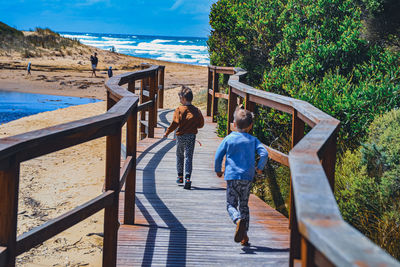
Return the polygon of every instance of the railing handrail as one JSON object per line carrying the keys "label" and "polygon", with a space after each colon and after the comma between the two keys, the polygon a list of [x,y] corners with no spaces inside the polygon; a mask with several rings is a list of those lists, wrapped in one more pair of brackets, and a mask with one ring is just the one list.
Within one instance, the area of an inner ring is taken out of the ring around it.
{"label": "railing handrail", "polygon": [[[123,74],[113,77],[107,81],[107,112],[101,115],[91,117],[13,136],[0,139],[0,202],[2,202],[0,206],[0,266],[14,266],[16,256],[28,250],[87,218],[100,210],[105,209],[104,230],[103,266],[115,266],[116,260],[116,234],[119,226],[118,217],[118,206],[119,192],[126,181],[124,223],[134,223],[135,176],[136,169],[136,138],[137,114],[140,110],[143,116],[148,108],[149,114],[149,138],[154,131],[156,124],[155,116],[158,106],[162,107],[164,83],[164,66],[148,65],[142,65],[142,70]],[[27,160],[41,156],[99,138],[106,136],[106,171],[105,192],[80,206],[44,224],[16,237],[20,163]],[[127,122],[127,156],[123,166],[120,170],[121,131],[122,126]],[[144,87],[142,88],[140,96],[134,94],[136,80],[142,80],[142,85],[149,82],[150,88],[148,101],[142,104]],[[128,91],[120,86],[129,83]]]}
{"label": "railing handrail", "polygon": [[[387,253],[343,220],[338,207],[333,193],[334,181],[334,171],[336,148],[336,136],[340,122],[307,102],[259,90],[240,82],[246,71],[240,68],[211,66],[209,65],[209,78],[213,76],[213,81],[208,82],[212,97],[208,96],[208,115],[215,115],[215,108],[210,106],[216,104],[218,85],[215,85],[219,73],[226,74],[233,72],[228,79],[229,94],[222,97],[228,100],[228,132],[230,129],[230,125],[237,96],[243,97],[247,105],[255,103],[293,114],[292,140],[293,146],[288,155],[291,175],[292,203],[291,209],[295,209],[295,214],[291,215],[291,243],[291,254],[290,265],[294,266],[294,260],[298,259],[302,261],[302,266],[325,266],[329,265],[344,266],[400,266],[398,262]],[[313,128],[303,137],[305,123]]]}

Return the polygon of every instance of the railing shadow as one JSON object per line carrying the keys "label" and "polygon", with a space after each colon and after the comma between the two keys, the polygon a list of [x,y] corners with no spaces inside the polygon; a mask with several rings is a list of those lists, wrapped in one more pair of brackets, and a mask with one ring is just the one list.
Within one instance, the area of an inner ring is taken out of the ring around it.
{"label": "railing shadow", "polygon": [[253,254],[262,253],[281,252],[288,252],[291,250],[288,248],[274,248],[259,246],[254,246],[250,244],[250,246],[245,246],[241,249],[244,253],[245,254]]}
{"label": "railing shadow", "polygon": [[[168,245],[168,249],[166,266],[186,266],[187,233],[186,229],[178,219],[174,215],[160,198],[157,193],[156,186],[156,176],[155,174],[157,167],[165,155],[175,146],[175,142],[167,139],[161,139],[149,147],[137,158],[137,163],[140,163],[148,153],[157,147],[157,153],[154,153],[143,169],[142,182],[144,196],[167,226],[170,231]],[[153,260],[156,237],[158,228],[166,228],[164,227],[159,227],[144,206],[140,200],[136,197],[136,202],[139,209],[149,224],[149,230],[147,236],[142,266],[150,266]],[[166,117],[170,111],[164,111],[159,114],[160,120],[164,125],[168,125],[169,123]],[[167,143],[159,149],[158,148],[162,143]]]}

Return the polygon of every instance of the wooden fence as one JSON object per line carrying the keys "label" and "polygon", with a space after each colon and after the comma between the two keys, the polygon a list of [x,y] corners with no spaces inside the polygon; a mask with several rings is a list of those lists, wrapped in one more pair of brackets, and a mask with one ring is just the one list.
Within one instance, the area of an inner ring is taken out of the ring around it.
{"label": "wooden fence", "polygon": [[[107,113],[97,116],[15,136],[1,139],[0,144],[0,266],[15,266],[15,257],[19,255],[101,210],[105,209],[104,230],[103,266],[115,266],[117,242],[119,193],[125,182],[124,224],[133,224],[135,220],[134,206],[135,200],[137,126],[139,117],[140,137],[154,137],[154,128],[157,123],[157,108],[163,106],[164,66],[143,65],[142,70],[113,77],[106,83],[107,93]],[[292,148],[288,155],[267,147],[271,159],[290,167],[291,175],[291,206],[290,211],[291,233],[290,266],[293,266],[296,260],[301,260],[302,266],[400,266],[396,261],[342,219],[333,195],[336,154],[336,138],[339,122],[306,102],[258,90],[244,84],[239,80],[246,72],[240,69],[210,66],[209,71],[207,106],[207,115],[215,116],[218,110],[217,98],[228,99],[228,119],[227,130],[230,131],[233,114],[238,98],[244,100],[247,109],[254,110],[255,104],[269,107],[292,114]],[[89,141],[106,135],[106,166],[105,191],[97,197],[65,214],[17,237],[17,217],[20,163],[40,156]],[[218,92],[218,77],[220,73],[231,75],[229,81],[229,95]],[[127,125],[126,158],[121,169],[121,131],[125,122]],[[134,94],[136,80],[141,82],[139,95]],[[311,131],[304,135],[305,124],[312,127]],[[120,86],[125,84],[129,84],[127,90]]]}
{"label": "wooden fence", "polygon": [[[226,99],[228,103],[227,108],[227,133],[231,131],[234,111],[239,101],[245,103],[245,108],[253,112],[256,104],[292,114],[292,148],[288,155],[266,146],[271,159],[290,168],[291,176],[290,193],[290,267],[301,262],[301,266],[400,266],[398,262],[342,219],[333,193],[335,180],[336,140],[340,122],[334,118],[316,108],[307,102],[255,89],[241,82],[247,72],[240,68],[208,66],[208,77],[207,115],[212,116],[215,123],[218,110],[218,98]],[[229,88],[228,94],[221,93],[218,88],[219,74],[231,75],[228,82]],[[305,124],[309,125],[312,129],[304,136]]]}
{"label": "wooden fence", "polygon": [[[157,108],[163,106],[164,72],[164,66],[143,65],[142,70],[113,77],[106,83],[107,93],[107,110],[105,114],[18,135],[1,139],[0,144],[0,266],[15,266],[15,257],[25,252],[101,210],[105,208],[104,221],[103,266],[116,266],[117,232],[119,227],[118,212],[119,193],[125,182],[125,203],[124,224],[133,224],[135,219],[134,207],[135,203],[136,152],[137,136],[138,112],[140,112],[140,123],[141,137],[153,137],[157,118]],[[17,221],[20,169],[20,163],[24,161],[99,138],[106,136],[106,152],[105,191],[97,197],[58,217],[17,237]],[[121,131],[125,122],[127,126],[126,158],[121,169]],[[134,94],[136,81],[141,81],[139,97]],[[120,86],[128,83],[128,91]]]}

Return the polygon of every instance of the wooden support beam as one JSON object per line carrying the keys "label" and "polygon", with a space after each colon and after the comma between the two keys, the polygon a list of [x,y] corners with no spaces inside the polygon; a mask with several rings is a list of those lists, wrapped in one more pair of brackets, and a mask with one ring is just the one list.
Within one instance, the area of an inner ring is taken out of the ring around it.
{"label": "wooden support beam", "polygon": [[107,110],[111,109],[116,103],[116,101],[112,99],[111,94],[108,90],[107,92]]}
{"label": "wooden support beam", "polygon": [[12,161],[11,167],[6,170],[1,170],[0,173],[0,246],[7,247],[7,251],[8,257],[5,267],[11,267],[15,266],[15,259],[17,255],[16,244],[17,222],[18,204],[19,184],[19,180],[20,164],[16,162],[15,157]]}
{"label": "wooden support beam", "polygon": [[135,221],[135,203],[136,181],[136,162],[137,140],[137,113],[135,110],[128,119],[127,126],[127,144],[126,151],[127,157],[132,156],[132,162],[131,167],[128,171],[128,175],[126,181],[125,191],[124,214],[124,223],[133,225]]}
{"label": "wooden support beam", "polygon": [[212,100],[212,96],[209,92],[210,89],[212,89],[212,87],[213,73],[210,69],[210,67],[208,67],[208,77],[207,94],[207,108],[206,112],[207,116],[211,116]]}
{"label": "wooden support beam", "polygon": [[135,80],[131,80],[133,81],[129,81],[128,86],[128,91],[133,92],[131,93],[135,93]]}
{"label": "wooden support beam", "polygon": [[158,96],[159,94],[158,101],[158,106],[159,108],[163,108],[164,104],[164,86],[165,80],[164,82],[165,76],[165,68],[163,67],[161,68],[159,68],[159,80],[158,85],[159,83],[158,92]]}
{"label": "wooden support beam", "polygon": [[7,265],[7,261],[8,257],[7,248],[2,246],[0,246],[0,266],[5,266]]}
{"label": "wooden support beam", "polygon": [[315,249],[312,244],[307,241],[303,236],[301,239],[301,266],[304,267],[315,267]]}
{"label": "wooden support beam", "polygon": [[[157,106],[156,104],[151,107],[150,107],[149,111],[148,120],[149,124],[148,135],[149,138],[154,138],[154,129],[156,126]],[[149,99],[154,101],[155,100],[156,80],[156,75],[154,75],[150,77],[150,92]]]}
{"label": "wooden support beam", "polygon": [[332,192],[334,192],[335,186],[335,173],[336,155],[337,145],[336,147],[337,135],[337,131],[335,131],[335,132],[328,140],[326,144],[326,146],[322,159],[322,164],[332,190]]}
{"label": "wooden support beam", "polygon": [[247,92],[246,94],[245,97],[245,109],[251,111],[249,112],[254,112],[255,110],[255,103],[251,101],[250,100],[250,96]]}
{"label": "wooden support beam", "polygon": [[52,237],[73,226],[94,214],[101,210],[105,207],[113,203],[114,191],[110,190],[105,192],[99,196],[91,200],[56,218],[51,220],[40,226],[35,228],[28,232],[23,234],[18,237],[17,248],[17,256],[44,242]]}
{"label": "wooden support beam", "polygon": [[[294,195],[292,186],[293,182],[291,176],[290,185],[290,200],[289,223],[289,228],[291,229],[290,238],[290,253],[289,266],[292,267],[294,266],[294,262],[296,259],[300,259],[300,249],[301,251],[300,236],[296,214],[296,209],[294,199]],[[304,136],[304,131],[305,125],[303,121],[299,118],[297,110],[293,109],[292,116],[292,149]]]}
{"label": "wooden support beam", "polygon": [[232,87],[229,87],[228,101],[227,120],[227,134],[231,133],[231,122],[233,122],[234,116],[234,112],[237,105],[236,100],[237,102],[237,95],[233,92]]}
{"label": "wooden support beam", "polygon": [[117,251],[117,238],[119,226],[118,214],[119,204],[119,194],[120,190],[119,187],[121,151],[121,128],[119,128],[116,134],[111,135],[106,137],[106,166],[105,189],[106,191],[111,190],[115,191],[112,205],[105,208],[104,217],[104,230],[103,253],[103,266],[116,267]]}
{"label": "wooden support beam", "polygon": [[[141,81],[140,98],[140,104],[141,104],[145,103],[148,99],[144,96],[143,92],[147,86],[147,82],[146,84],[147,79],[142,79]],[[146,130],[144,125],[142,124],[140,124],[140,137],[139,135],[140,140],[144,139],[146,136]],[[142,110],[140,113],[140,120],[143,121],[146,119],[146,110]]]}
{"label": "wooden support beam", "polygon": [[218,98],[214,94],[219,92],[219,87],[218,89],[219,83],[219,76],[217,72],[215,70],[213,73],[213,83],[212,106],[211,113],[212,121],[215,122],[217,121],[216,115],[217,117],[218,109]]}

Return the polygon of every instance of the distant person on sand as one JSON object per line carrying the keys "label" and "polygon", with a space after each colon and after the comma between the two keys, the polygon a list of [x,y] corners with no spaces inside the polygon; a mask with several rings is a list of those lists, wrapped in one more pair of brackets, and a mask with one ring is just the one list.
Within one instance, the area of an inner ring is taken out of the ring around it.
{"label": "distant person on sand", "polygon": [[31,75],[31,62],[29,62],[27,68],[27,75]]}
{"label": "distant person on sand", "polygon": [[94,55],[95,56],[91,55],[90,59],[92,67],[92,73],[91,77],[93,77],[93,73],[95,77],[97,77],[96,74],[96,70],[98,62],[97,54],[95,51]]}
{"label": "distant person on sand", "polygon": [[108,76],[110,79],[113,75],[112,67],[110,66],[108,70]]}
{"label": "distant person on sand", "polygon": [[[249,211],[248,202],[253,178],[256,172],[260,175],[267,161],[268,153],[266,149],[258,139],[248,133],[251,129],[253,124],[253,114],[248,110],[237,108],[234,114],[234,123],[237,131],[231,133],[225,137],[219,146],[215,155],[215,171],[218,177],[222,177],[222,163],[224,156],[226,157],[225,164],[224,179],[227,183],[226,199],[227,203],[227,210],[234,224],[236,224],[236,229],[234,237],[234,242],[239,242],[244,246],[248,246],[249,239],[247,233],[249,226]],[[256,154],[260,157],[256,167]]]}
{"label": "distant person on sand", "polygon": [[176,135],[176,146],[177,168],[178,177],[176,182],[179,184],[183,184],[184,165],[185,167],[185,180],[184,189],[191,189],[191,184],[192,162],[194,149],[195,145],[196,135],[198,132],[198,128],[202,128],[204,125],[204,119],[200,110],[192,104],[193,96],[192,90],[188,87],[182,86],[182,90],[178,94],[182,105],[175,109],[172,122],[164,134],[164,139],[177,128]]}

